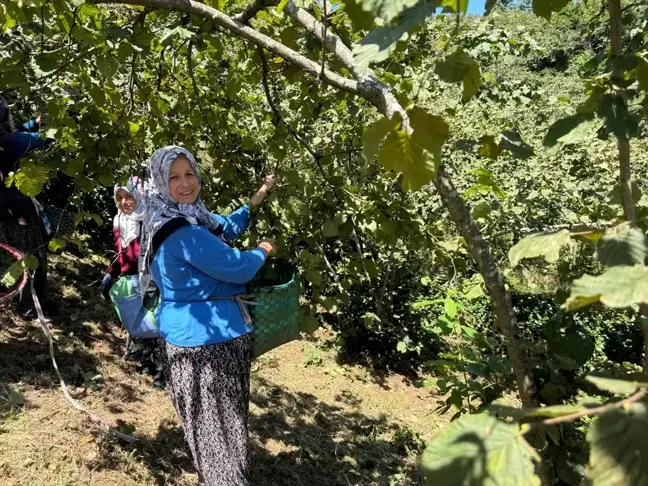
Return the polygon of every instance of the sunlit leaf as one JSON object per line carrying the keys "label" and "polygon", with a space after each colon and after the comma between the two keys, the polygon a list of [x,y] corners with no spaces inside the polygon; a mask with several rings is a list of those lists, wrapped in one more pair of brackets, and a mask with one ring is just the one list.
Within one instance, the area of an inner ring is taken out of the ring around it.
{"label": "sunlit leaf", "polygon": [[[404,40],[410,30],[422,23],[426,18],[434,13],[436,6],[436,2],[420,2],[406,9],[399,15],[397,24],[387,26],[382,26],[375,29],[353,46],[354,58],[359,69],[363,70],[369,67],[372,62],[379,62],[387,59],[390,53],[396,45],[399,40]],[[386,2],[391,0],[383,0]]]}
{"label": "sunlit leaf", "polygon": [[633,486],[644,485],[648,476],[648,440],[646,440],[646,430],[648,430],[648,411],[645,403],[636,403],[622,408],[614,408],[602,414],[594,421],[587,434],[587,440],[590,446],[590,465],[588,471],[588,475],[594,486]]}
{"label": "sunlit leaf", "polygon": [[431,181],[435,174],[436,168],[440,161],[441,149],[449,135],[449,130],[447,125],[441,117],[429,115],[418,107],[408,113],[413,130],[412,136],[402,130],[392,131],[385,141],[378,155],[379,162],[388,170],[392,170],[403,174],[402,186],[406,190],[415,190],[419,189]]}
{"label": "sunlit leaf", "polygon": [[434,486],[540,486],[540,478],[536,475],[534,462],[539,461],[539,456],[531,446],[526,442],[518,425],[513,423],[506,423],[488,414],[466,415],[452,422],[433,437],[423,455],[421,462],[427,485]]}
{"label": "sunlit leaf", "polygon": [[375,17],[381,18],[386,22],[388,22],[395,18],[408,7],[411,7],[416,4],[419,0],[362,0],[361,3],[362,7],[365,11],[369,12]]}
{"label": "sunlit leaf", "polygon": [[397,114],[391,119],[384,117],[376,121],[366,129],[363,135],[363,155],[366,162],[370,162],[378,152],[382,143],[388,134],[394,130],[401,124],[401,116]]}
{"label": "sunlit leaf", "polygon": [[60,250],[64,249],[67,245],[68,241],[63,238],[54,238],[49,242],[48,246],[50,251],[54,252],[58,252]]}
{"label": "sunlit leaf", "polygon": [[560,255],[560,251],[562,247],[570,243],[571,237],[570,232],[565,229],[554,232],[529,235],[518,242],[515,246],[511,248],[508,255],[511,266],[516,267],[522,259],[542,257],[549,263],[557,261]]}
{"label": "sunlit leaf", "polygon": [[543,141],[544,146],[548,148],[551,153],[556,153],[561,146],[579,142],[585,138],[596,124],[596,119],[592,114],[586,113],[581,113],[559,120],[551,125]]}
{"label": "sunlit leaf", "polygon": [[[586,380],[592,383],[600,390],[616,394],[627,395],[635,392],[641,388],[648,388],[648,376],[636,377],[637,376],[623,377],[611,377],[598,373],[593,373],[586,376]],[[644,381],[637,381],[638,378]]]}
{"label": "sunlit leaf", "polygon": [[463,13],[467,12],[469,0],[441,0],[441,6],[445,9],[457,13]]}
{"label": "sunlit leaf", "polygon": [[586,275],[574,281],[572,286],[571,295],[564,305],[569,310],[577,309],[599,301],[608,307],[617,308],[624,308],[643,303],[648,303],[648,267],[639,265],[635,266],[614,266],[601,275],[597,276]]}

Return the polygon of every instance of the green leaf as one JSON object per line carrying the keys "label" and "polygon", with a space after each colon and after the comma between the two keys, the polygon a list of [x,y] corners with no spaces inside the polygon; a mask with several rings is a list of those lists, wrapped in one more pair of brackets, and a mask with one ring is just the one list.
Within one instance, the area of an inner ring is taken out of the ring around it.
{"label": "green leaf", "polygon": [[17,88],[29,86],[29,82],[23,72],[17,69],[0,69],[0,86],[8,88]]}
{"label": "green leaf", "polygon": [[443,8],[456,13],[466,13],[467,11],[469,0],[442,0],[441,5]]}
{"label": "green leaf", "polygon": [[635,403],[623,408],[614,408],[600,415],[590,428],[587,434],[587,440],[590,446],[590,465],[588,471],[588,475],[592,482],[593,486],[634,486],[645,485],[648,477],[648,440],[646,440],[646,430],[648,430],[648,410],[645,403]]}
{"label": "green leaf", "polygon": [[363,157],[368,164],[378,152],[383,141],[387,135],[393,131],[401,124],[401,116],[397,114],[391,119],[384,117],[371,124],[365,131],[363,135]]}
{"label": "green leaf", "polygon": [[478,150],[478,155],[489,158],[493,159],[497,159],[501,154],[502,150],[496,141],[495,137],[491,135],[487,135],[482,137],[480,141],[480,146]]}
{"label": "green leaf", "polygon": [[543,141],[544,146],[548,148],[551,153],[555,153],[564,145],[573,144],[581,141],[590,133],[591,129],[595,126],[596,122],[594,115],[587,113],[579,113],[559,120],[552,124],[547,133]]}
{"label": "green leaf", "polygon": [[611,377],[598,373],[593,373],[586,376],[586,380],[593,384],[602,391],[606,391],[614,394],[627,395],[635,392],[642,388],[648,387],[648,376],[639,376],[643,381],[636,381],[637,376],[621,377]]}
{"label": "green leaf", "polygon": [[454,319],[456,317],[457,311],[457,306],[455,302],[450,298],[449,297],[444,300],[444,309],[446,314],[450,319]]}
{"label": "green leaf", "polygon": [[368,12],[369,12],[375,17],[383,19],[387,23],[389,22],[403,12],[406,8],[411,7],[416,4],[419,0],[362,0],[361,4],[363,9]]}
{"label": "green leaf", "polygon": [[416,107],[408,112],[408,114],[413,131],[412,138],[413,142],[424,151],[425,157],[433,157],[436,168],[441,165],[441,154],[442,148],[450,136],[449,127],[445,120],[439,116],[430,115],[421,108]]}
{"label": "green leaf", "polygon": [[599,301],[610,308],[624,308],[648,302],[648,268],[642,265],[636,266],[616,266],[609,269],[603,274],[598,276],[586,275],[574,281],[569,299],[565,302],[564,307],[569,310],[578,309]]}
{"label": "green leaf", "polygon": [[107,78],[112,78],[115,74],[119,68],[119,64],[112,55],[105,55],[97,58],[96,63],[97,71]]}
{"label": "green leaf", "polygon": [[135,137],[139,131],[140,129],[140,125],[137,124],[129,121],[128,124],[129,129],[129,133],[131,137]]}
{"label": "green leaf", "polygon": [[407,343],[406,343],[403,341],[399,341],[397,344],[397,351],[401,353],[406,353],[408,350]]}
{"label": "green leaf", "polygon": [[19,406],[24,406],[26,404],[26,400],[23,394],[19,391],[15,389],[11,389],[8,396],[8,401],[10,405],[21,407]]}
{"label": "green leaf", "polygon": [[33,197],[42,192],[44,184],[48,182],[50,178],[50,173],[48,168],[40,164],[29,161],[30,162],[22,162],[20,170],[12,177],[12,183],[25,195]]}
{"label": "green leaf", "polygon": [[522,432],[517,424],[503,422],[487,414],[475,414],[461,417],[436,434],[423,454],[421,462],[427,485],[434,486],[539,486],[541,482],[535,471],[534,461],[539,461],[539,456],[531,446],[524,440]]}
{"label": "green leaf", "polygon": [[[620,183],[616,182],[608,194],[609,199],[612,204],[623,205],[621,191],[620,187]],[[631,183],[632,199],[635,204],[639,202],[642,196],[643,192],[641,188],[637,182],[634,179]]]}
{"label": "green leaf", "polygon": [[370,30],[375,26],[375,22],[373,16],[362,8],[362,0],[344,0],[343,5],[344,3],[343,9],[347,14],[352,23],[353,28],[355,31],[366,30]]}
{"label": "green leaf", "polygon": [[599,102],[597,114],[606,120],[606,130],[621,140],[628,140],[638,131],[638,124],[636,118],[629,113],[627,105],[623,98],[618,95],[607,94],[602,96]]}
{"label": "green leaf", "polygon": [[606,266],[633,265],[643,263],[648,253],[648,240],[643,232],[636,228],[632,227],[630,223],[625,223],[607,230],[605,234],[599,241],[597,247],[597,256],[599,261]]}
{"label": "green leaf", "polygon": [[560,11],[569,4],[570,0],[532,0],[532,6],[533,12],[538,16],[545,18],[547,20],[551,20],[552,14]]}
{"label": "green leaf", "polygon": [[386,60],[397,43],[397,42],[406,38],[407,30],[403,26],[398,25],[386,27],[382,26],[373,30],[360,41],[353,46],[353,54],[358,69],[365,70],[374,62],[380,62]]}
{"label": "green leaf", "polygon": [[[361,70],[367,69],[372,62],[379,62],[388,58],[390,53],[396,45],[398,41],[405,39],[408,32],[421,23],[429,16],[433,14],[437,6],[436,2],[419,2],[413,6],[404,10],[399,16],[397,24],[389,26],[382,26],[375,29],[353,46],[353,52],[357,67]],[[383,0],[387,2],[391,0]]]}
{"label": "green leaf", "polygon": [[449,128],[443,118],[427,114],[421,109],[415,108],[408,113],[413,131],[412,136],[401,130],[391,132],[385,141],[378,155],[379,162],[388,170],[403,173],[402,185],[405,191],[419,189],[431,181],[435,174],[436,168],[440,162],[442,147],[449,135]]}
{"label": "green leaf", "polygon": [[0,284],[7,288],[13,287],[20,279],[24,272],[37,269],[39,265],[39,260],[33,255],[28,255],[23,258],[15,261],[6,271],[0,280]]}
{"label": "green leaf", "polygon": [[279,4],[276,8],[277,13],[281,13],[284,9],[288,2],[288,0],[281,0]]}
{"label": "green leaf", "polygon": [[305,278],[314,285],[319,285],[321,282],[321,274],[319,271],[315,270],[308,270],[304,275]]}
{"label": "green leaf", "polygon": [[318,319],[310,314],[305,314],[301,317],[300,324],[300,330],[305,333],[310,334],[314,333],[319,327],[319,323]]}
{"label": "green leaf", "polygon": [[50,241],[48,245],[50,251],[55,252],[56,252],[63,249],[67,246],[67,240],[63,238],[55,238],[51,240]]}
{"label": "green leaf", "polygon": [[530,258],[543,257],[549,263],[557,261],[560,255],[560,251],[562,247],[570,243],[571,236],[568,230],[564,229],[554,232],[529,235],[518,242],[515,246],[510,249],[508,256],[512,267],[516,267],[521,260]]}
{"label": "green leaf", "polygon": [[38,74],[41,76],[55,70],[59,65],[61,58],[58,54],[47,54],[36,57],[35,62],[41,72]]}
{"label": "green leaf", "polygon": [[462,49],[458,48],[455,52],[448,56],[442,61],[437,62],[435,72],[442,81],[449,83],[456,83],[463,82],[463,103],[467,102],[475,95],[482,83],[481,72],[479,66],[473,58]]}
{"label": "green leaf", "polygon": [[338,232],[338,225],[335,220],[331,219],[329,219],[324,222],[322,230],[324,235],[327,237],[333,237],[337,236]]}

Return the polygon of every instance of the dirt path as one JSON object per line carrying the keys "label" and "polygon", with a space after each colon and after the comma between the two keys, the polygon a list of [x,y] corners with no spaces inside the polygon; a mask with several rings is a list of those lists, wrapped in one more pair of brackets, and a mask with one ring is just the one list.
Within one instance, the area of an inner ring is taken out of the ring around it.
{"label": "dirt path", "polygon": [[[40,328],[0,308],[0,485],[196,485],[196,478],[169,396],[150,388],[151,377],[138,371],[136,365],[121,358],[124,334],[114,321],[112,309],[96,297],[96,286],[90,285],[102,271],[93,261],[64,256],[53,258],[51,282],[56,282],[52,292],[58,315],[69,317],[53,319],[59,365],[68,384],[74,385],[72,394],[93,412],[129,430],[133,426],[138,440],[134,445],[123,444],[93,429],[83,415],[70,407],[58,387]],[[334,352],[323,340],[295,342],[270,353],[254,363],[251,400],[252,485],[402,485],[421,484],[416,462],[424,440],[428,439],[448,420],[433,413],[434,401],[429,391],[411,387],[399,376],[376,378],[362,368],[336,365]]]}

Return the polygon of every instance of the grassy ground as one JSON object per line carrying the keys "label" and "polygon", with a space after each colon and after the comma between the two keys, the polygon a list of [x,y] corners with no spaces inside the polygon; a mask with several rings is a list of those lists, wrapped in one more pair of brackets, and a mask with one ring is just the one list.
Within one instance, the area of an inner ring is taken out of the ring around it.
{"label": "grassy ground", "polygon": [[[24,321],[9,309],[0,307],[0,485],[196,485],[196,476],[168,394],[150,389],[151,377],[138,372],[136,364],[121,359],[124,333],[115,322],[112,309],[98,298],[94,282],[102,272],[100,263],[65,255],[52,258],[50,276],[52,298],[56,305],[52,325],[57,341],[57,358],[66,382],[71,386],[73,396],[94,413],[126,429],[134,426],[137,443],[127,445],[94,428],[83,414],[73,409],[61,394],[48,354],[45,338],[37,324]],[[448,419],[434,414],[435,401],[428,390],[413,388],[401,376],[376,376],[359,367],[337,365],[331,345],[323,334],[318,340],[294,342],[262,357],[253,364],[251,416],[252,485],[405,485],[422,484],[416,465],[424,441],[430,438]]]}

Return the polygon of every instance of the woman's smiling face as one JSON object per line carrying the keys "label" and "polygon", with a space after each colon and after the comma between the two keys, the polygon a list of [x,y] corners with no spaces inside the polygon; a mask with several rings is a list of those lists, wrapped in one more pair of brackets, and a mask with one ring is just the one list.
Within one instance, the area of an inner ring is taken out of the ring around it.
{"label": "woman's smiling face", "polygon": [[136,209],[138,204],[135,198],[123,188],[121,188],[117,191],[116,198],[116,204],[119,210],[120,210],[125,214],[130,214]]}
{"label": "woman's smiling face", "polygon": [[200,189],[200,183],[198,178],[194,171],[190,161],[184,156],[179,156],[172,164],[169,174],[169,190],[172,197],[178,204],[192,204],[197,200]]}

